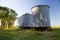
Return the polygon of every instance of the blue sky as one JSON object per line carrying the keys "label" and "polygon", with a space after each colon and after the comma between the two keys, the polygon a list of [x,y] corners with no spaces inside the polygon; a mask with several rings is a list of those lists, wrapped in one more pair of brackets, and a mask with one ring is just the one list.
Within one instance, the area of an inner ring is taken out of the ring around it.
{"label": "blue sky", "polygon": [[60,25],[60,0],[0,0],[0,6],[4,6],[15,10],[18,14],[18,17],[21,16],[26,13],[30,13],[31,15],[31,8],[36,5],[49,5],[50,7],[50,16],[51,24],[52,26],[56,26]]}

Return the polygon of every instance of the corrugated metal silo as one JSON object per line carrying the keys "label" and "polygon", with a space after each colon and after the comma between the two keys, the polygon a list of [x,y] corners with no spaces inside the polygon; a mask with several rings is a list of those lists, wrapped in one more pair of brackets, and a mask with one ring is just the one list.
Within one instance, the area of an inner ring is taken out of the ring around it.
{"label": "corrugated metal silo", "polygon": [[19,17],[17,19],[17,25],[18,27],[22,27],[23,21],[23,16]]}
{"label": "corrugated metal silo", "polygon": [[32,15],[28,13],[27,13],[23,15],[23,27],[32,27]]}
{"label": "corrugated metal silo", "polygon": [[39,5],[32,7],[32,11],[33,19],[33,27],[50,27],[50,13],[49,8],[51,8],[47,5]]}

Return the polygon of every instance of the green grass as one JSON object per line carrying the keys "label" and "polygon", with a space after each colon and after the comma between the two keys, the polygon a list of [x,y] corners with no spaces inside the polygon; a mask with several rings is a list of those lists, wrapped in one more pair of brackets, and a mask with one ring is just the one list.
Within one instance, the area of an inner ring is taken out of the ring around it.
{"label": "green grass", "polygon": [[34,31],[30,30],[0,30],[0,40],[60,40],[60,29],[53,29],[53,31],[47,32]]}

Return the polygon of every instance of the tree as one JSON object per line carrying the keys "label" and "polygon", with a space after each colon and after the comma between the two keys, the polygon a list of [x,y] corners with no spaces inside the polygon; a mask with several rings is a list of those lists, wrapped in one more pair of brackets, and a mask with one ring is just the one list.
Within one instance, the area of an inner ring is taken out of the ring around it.
{"label": "tree", "polygon": [[0,14],[1,26],[2,28],[11,27],[12,26],[15,19],[16,19],[17,13],[12,9],[8,9],[10,8],[0,6]]}

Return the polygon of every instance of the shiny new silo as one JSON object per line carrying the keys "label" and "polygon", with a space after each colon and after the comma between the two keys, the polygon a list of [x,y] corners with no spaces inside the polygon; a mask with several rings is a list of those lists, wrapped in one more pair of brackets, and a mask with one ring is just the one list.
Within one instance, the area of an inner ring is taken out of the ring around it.
{"label": "shiny new silo", "polygon": [[50,7],[51,6],[45,5],[38,5],[33,7],[32,8],[33,21],[33,27],[50,27],[50,9],[49,11]]}
{"label": "shiny new silo", "polygon": [[26,27],[32,27],[32,15],[28,13],[27,13],[23,15],[23,25],[21,26]]}

